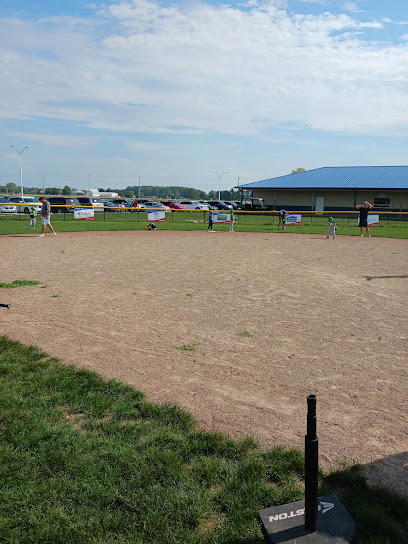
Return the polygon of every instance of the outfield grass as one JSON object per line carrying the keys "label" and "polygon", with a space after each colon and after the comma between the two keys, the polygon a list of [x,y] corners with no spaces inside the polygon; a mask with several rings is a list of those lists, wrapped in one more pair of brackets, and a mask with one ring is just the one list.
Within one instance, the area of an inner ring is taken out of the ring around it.
{"label": "outfield grass", "polygon": [[[0,541],[11,544],[76,544],[80,543],[117,544],[260,544],[264,542],[257,524],[258,509],[303,499],[303,456],[301,452],[277,446],[264,452],[250,439],[237,442],[218,434],[200,431],[190,415],[175,405],[159,405],[148,402],[142,393],[116,381],[102,379],[98,374],[64,365],[34,346],[27,347],[0,336],[0,435]],[[358,466],[321,476],[321,493],[336,492],[357,521],[359,529],[356,544],[401,544],[408,541],[408,501],[389,491],[368,488]]]}
{"label": "outfield grass", "polygon": [[[95,219],[91,221],[87,220],[74,220],[73,214],[52,214],[52,222],[57,232],[101,231],[110,230],[146,230],[147,224],[147,212],[131,213],[112,213],[95,213]],[[311,217],[304,215],[300,226],[288,226],[286,233],[277,230],[278,221],[276,215],[272,214],[265,215],[236,213],[237,222],[234,228],[236,232],[279,232],[285,235],[292,232],[325,235],[328,229],[328,222],[327,217]],[[208,213],[198,212],[166,213],[166,221],[157,223],[157,230],[207,230]],[[380,226],[371,228],[372,237],[408,238],[408,221],[390,220],[385,216],[380,219]],[[32,233],[32,230],[27,231],[28,220],[27,216],[19,215],[14,217],[0,217],[0,234],[7,234]],[[349,235],[360,236],[360,230],[357,224],[357,216],[353,215],[348,218],[335,218],[339,228],[337,235]],[[219,231],[229,231],[229,224],[214,224],[214,230]],[[38,219],[36,231],[38,234],[41,230],[40,219]]]}

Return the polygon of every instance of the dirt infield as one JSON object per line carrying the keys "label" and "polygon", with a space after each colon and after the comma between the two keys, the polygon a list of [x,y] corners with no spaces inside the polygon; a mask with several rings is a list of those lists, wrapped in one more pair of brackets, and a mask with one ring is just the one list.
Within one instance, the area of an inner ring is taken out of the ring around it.
{"label": "dirt infield", "polygon": [[[40,286],[0,290],[1,303],[12,303],[12,310],[0,309],[1,333],[22,342],[36,344],[65,362],[89,368],[109,378],[116,377],[145,392],[154,401],[174,401],[191,411],[207,430],[221,430],[237,438],[252,435],[266,448],[277,443],[303,448],[307,394],[318,394],[318,428],[321,463],[326,466],[353,459],[366,465],[371,481],[385,483],[408,495],[408,371],[407,366],[408,240],[339,236],[335,242],[316,235],[209,232],[129,231],[121,232],[64,233],[39,239],[34,235],[1,236],[1,282],[23,279],[43,281]],[[196,352],[175,348],[195,344]]]}

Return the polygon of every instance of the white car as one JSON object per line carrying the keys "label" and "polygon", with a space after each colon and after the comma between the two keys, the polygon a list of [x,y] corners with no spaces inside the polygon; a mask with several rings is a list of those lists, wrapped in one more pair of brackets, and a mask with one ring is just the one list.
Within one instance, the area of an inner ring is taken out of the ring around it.
{"label": "white car", "polygon": [[186,209],[197,210],[208,211],[210,207],[206,204],[201,203],[197,201],[189,200],[180,200],[180,204],[186,207]]}
{"label": "white car", "polygon": [[41,210],[42,204],[37,198],[33,197],[21,197],[15,196],[17,197],[9,197],[8,201],[16,206],[19,213],[29,214],[31,206],[36,206],[39,213]]}
{"label": "white car", "polygon": [[0,198],[0,214],[17,214],[17,207],[9,202],[7,198],[1,197]]}
{"label": "white car", "polygon": [[95,213],[96,212],[103,212],[104,210],[104,204],[102,200],[98,198],[91,197],[87,197],[77,196],[78,200],[81,205],[82,206],[94,208]]}
{"label": "white car", "polygon": [[149,208],[153,208],[167,212],[172,210],[171,209],[171,208],[165,205],[160,202],[151,201],[147,201],[149,202],[146,202],[139,204],[139,208],[145,208],[143,209]]}

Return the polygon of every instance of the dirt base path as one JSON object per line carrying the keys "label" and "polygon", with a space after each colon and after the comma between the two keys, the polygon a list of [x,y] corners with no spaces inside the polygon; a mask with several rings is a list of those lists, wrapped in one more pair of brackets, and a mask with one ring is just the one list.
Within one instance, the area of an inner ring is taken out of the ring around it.
{"label": "dirt base path", "polygon": [[[40,280],[48,285],[0,290],[1,302],[13,304],[11,310],[0,309],[1,333],[22,342],[35,344],[66,362],[95,370],[106,377],[120,379],[145,392],[152,401],[174,401],[191,411],[206,429],[223,431],[238,439],[252,434],[265,448],[279,443],[303,449],[307,394],[318,394],[318,428],[321,463],[326,467],[342,460],[355,460],[365,465],[372,482],[387,484],[408,495],[408,374],[407,365],[408,241],[338,236],[336,242],[317,235],[208,232],[114,232],[64,233],[43,238],[20,235],[1,237],[1,282],[23,279]],[[196,352],[174,348],[196,344]],[[237,336],[247,331],[253,336]]]}

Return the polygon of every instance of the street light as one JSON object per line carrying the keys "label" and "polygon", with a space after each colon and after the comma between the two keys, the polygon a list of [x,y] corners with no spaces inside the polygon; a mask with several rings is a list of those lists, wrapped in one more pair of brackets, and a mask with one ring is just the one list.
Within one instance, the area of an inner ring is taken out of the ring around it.
{"label": "street light", "polygon": [[225,172],[221,174],[218,174],[218,172],[214,172],[214,174],[216,174],[219,178],[219,201],[221,200],[220,196],[221,190],[221,178],[224,174],[231,173],[229,172]]}
{"label": "street light", "polygon": [[89,174],[86,179],[87,179],[86,184],[86,188],[87,188],[86,192],[86,196],[88,196],[88,185],[89,179],[92,175],[93,174]]}
{"label": "street light", "polygon": [[21,156],[24,151],[24,150],[28,148],[28,146],[24,147],[20,152],[14,145],[9,146],[13,148],[17,151],[18,155],[19,153],[20,171],[20,179],[21,197],[23,198],[23,190],[22,171],[22,160]]}

